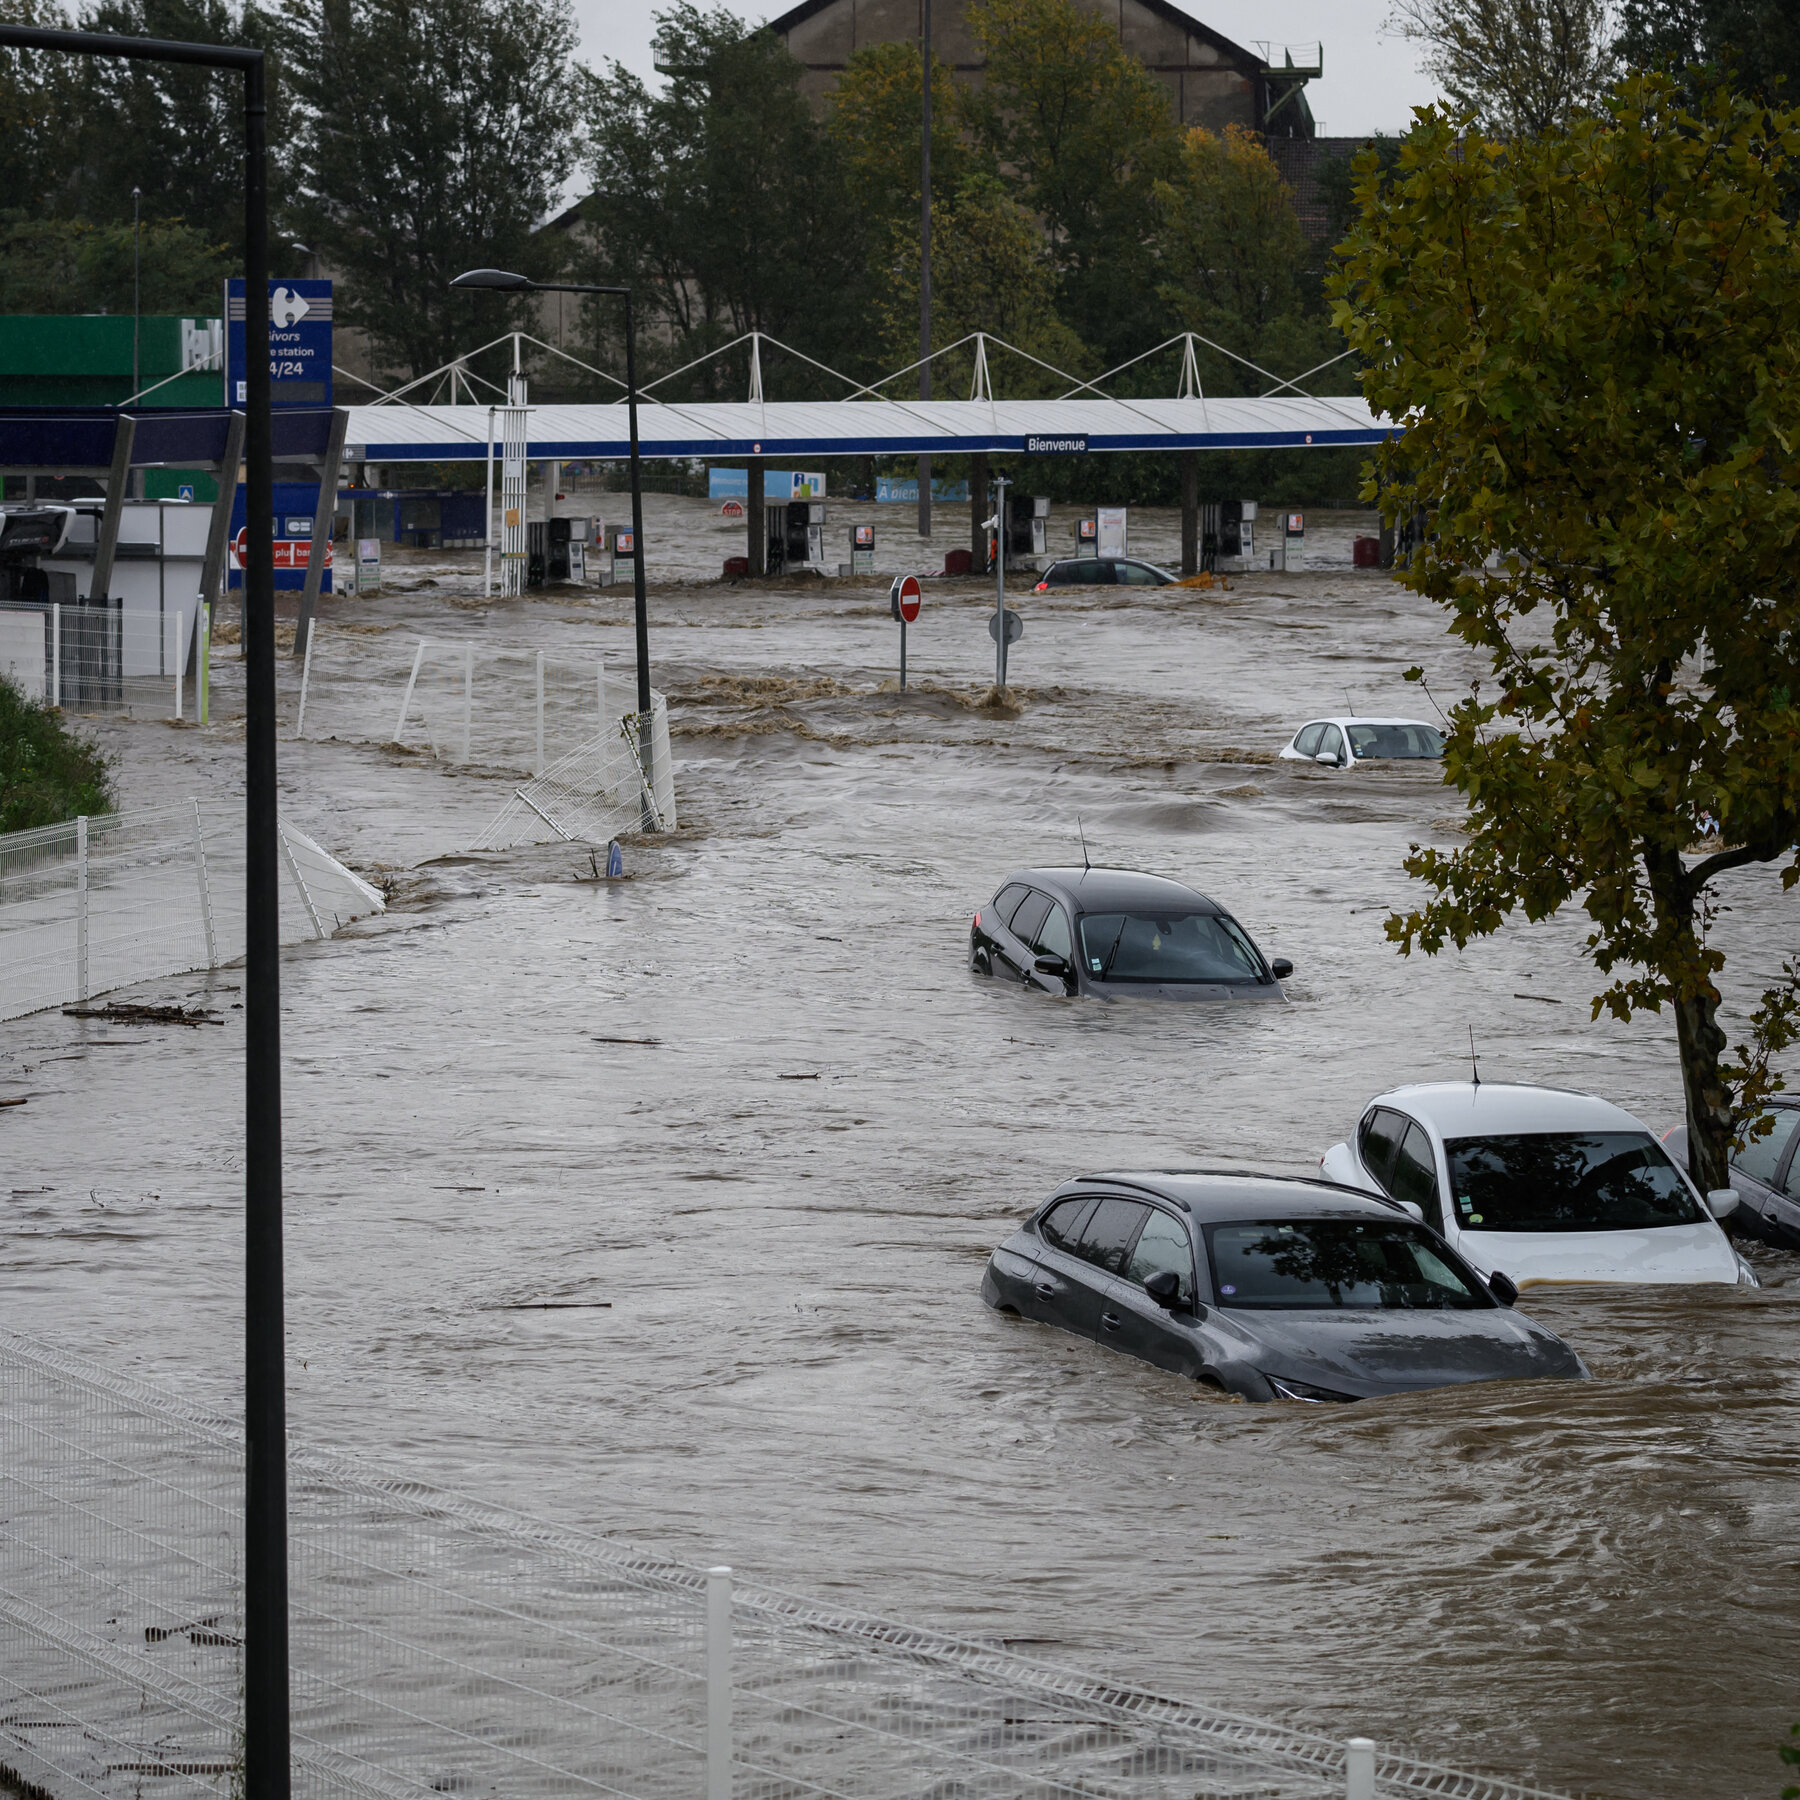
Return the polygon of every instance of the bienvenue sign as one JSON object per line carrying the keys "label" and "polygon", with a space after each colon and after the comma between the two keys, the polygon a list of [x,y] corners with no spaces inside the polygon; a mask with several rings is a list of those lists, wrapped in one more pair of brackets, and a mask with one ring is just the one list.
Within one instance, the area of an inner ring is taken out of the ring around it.
{"label": "bienvenue sign", "polygon": [[1025,450],[1027,454],[1084,454],[1088,452],[1089,444],[1088,437],[1084,434],[1065,436],[1027,436],[1025,440]]}

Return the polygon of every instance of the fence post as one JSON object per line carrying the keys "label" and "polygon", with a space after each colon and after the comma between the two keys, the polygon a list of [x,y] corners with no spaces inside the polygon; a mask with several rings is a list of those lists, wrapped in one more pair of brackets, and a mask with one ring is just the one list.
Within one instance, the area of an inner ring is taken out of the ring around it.
{"label": "fence post", "polygon": [[200,804],[197,796],[191,799],[194,816],[194,850],[200,902],[209,971],[217,967],[214,926],[204,848]]}
{"label": "fence post", "polygon": [[465,680],[462,760],[465,765],[470,761],[471,743],[473,665],[473,644],[468,642],[465,646]]}
{"label": "fence post", "polygon": [[185,661],[185,613],[178,610],[175,616],[176,631],[175,678],[175,717],[178,721],[184,719],[184,701],[183,680]]}
{"label": "fence post", "polygon": [[545,766],[544,721],[544,653],[540,650],[536,655],[536,761],[534,774],[542,776]]}
{"label": "fence post", "polygon": [[60,708],[62,703],[61,682],[61,660],[62,641],[60,611],[60,603],[53,603],[51,610],[52,614],[52,704]]}
{"label": "fence post", "polygon": [[303,664],[302,686],[300,692],[294,737],[298,741],[303,735],[303,727],[315,633],[308,631]]}
{"label": "fence post", "polygon": [[201,601],[197,626],[201,633],[201,652],[198,663],[197,685],[197,721],[203,726],[209,723],[210,651],[210,632],[211,602]]}
{"label": "fence post", "polygon": [[1346,1800],[1375,1800],[1375,1746],[1372,1740],[1359,1737],[1348,1740],[1346,1746]]}
{"label": "fence post", "polygon": [[707,1709],[706,1755],[706,1800],[732,1800],[731,1568],[722,1566],[707,1570],[706,1667]]}
{"label": "fence post", "polygon": [[392,741],[398,745],[402,740],[404,728],[412,697],[428,641],[421,637],[406,688]]}
{"label": "fence post", "polygon": [[315,938],[322,940],[326,935],[319,915],[299,869],[285,830],[278,821],[277,826],[278,841],[288,872],[312,927]]}
{"label": "fence post", "polygon": [[89,997],[88,948],[88,817],[82,814],[77,820],[77,1000],[84,1003]]}

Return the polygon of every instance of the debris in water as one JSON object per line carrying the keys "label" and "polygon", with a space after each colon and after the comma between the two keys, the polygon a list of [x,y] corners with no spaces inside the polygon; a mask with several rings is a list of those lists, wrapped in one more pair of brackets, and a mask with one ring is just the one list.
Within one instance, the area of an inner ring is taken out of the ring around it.
{"label": "debris in water", "polygon": [[1514,998],[1549,1004],[1563,1004],[1562,999],[1525,993],[1514,993]]}
{"label": "debris in water", "polygon": [[593,1036],[590,1041],[605,1044],[631,1045],[647,1047],[660,1047],[662,1040],[655,1037]]}
{"label": "debris in water", "polygon": [[149,1005],[113,1002],[99,1008],[67,1007],[62,1009],[64,1016],[87,1019],[102,1019],[110,1022],[138,1024],[178,1024],[197,1027],[203,1024],[219,1024],[223,1022],[216,1013],[201,1007],[185,1009],[179,1005]]}

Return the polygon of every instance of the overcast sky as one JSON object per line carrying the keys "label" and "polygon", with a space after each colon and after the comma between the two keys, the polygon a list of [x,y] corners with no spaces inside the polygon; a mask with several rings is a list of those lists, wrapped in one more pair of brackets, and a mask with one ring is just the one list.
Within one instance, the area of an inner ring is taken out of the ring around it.
{"label": "overcast sky", "polygon": [[[1414,46],[1380,34],[1390,0],[1182,0],[1184,9],[1242,45],[1323,42],[1325,76],[1309,88],[1309,102],[1324,134],[1336,136],[1400,130],[1408,122],[1411,107],[1434,98],[1433,84],[1420,70]],[[582,35],[582,59],[596,66],[613,57],[653,81],[650,44],[653,14],[666,0],[573,0]],[[758,22],[776,15],[787,7],[746,0],[722,0],[729,9]]]}

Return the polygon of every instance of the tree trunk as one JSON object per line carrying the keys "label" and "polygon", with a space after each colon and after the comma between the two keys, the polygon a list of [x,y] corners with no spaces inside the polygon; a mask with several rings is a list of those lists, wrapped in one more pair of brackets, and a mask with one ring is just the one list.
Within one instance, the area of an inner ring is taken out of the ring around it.
{"label": "tree trunk", "polygon": [[1728,1041],[1716,1018],[1720,997],[1710,983],[1700,995],[1675,999],[1674,1008],[1686,1106],[1689,1172],[1702,1193],[1731,1185],[1729,1158],[1733,1132],[1730,1095],[1720,1073],[1720,1062]]}

